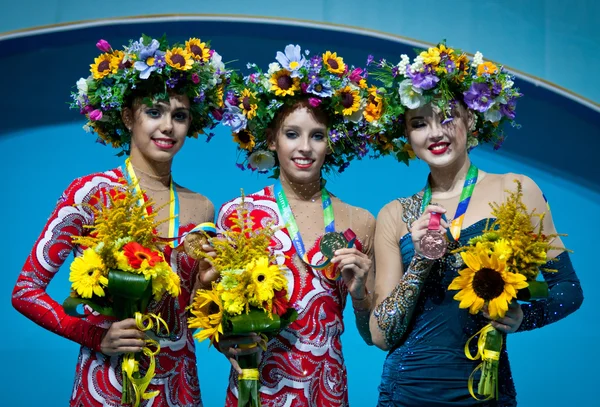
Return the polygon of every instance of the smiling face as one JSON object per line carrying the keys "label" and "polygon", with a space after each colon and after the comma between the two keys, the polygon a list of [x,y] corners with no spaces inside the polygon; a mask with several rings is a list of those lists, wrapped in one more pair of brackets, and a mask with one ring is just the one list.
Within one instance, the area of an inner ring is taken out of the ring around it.
{"label": "smiling face", "polygon": [[291,182],[304,184],[320,180],[321,169],[329,151],[327,140],[327,125],[311,110],[305,106],[296,106],[292,111],[286,114],[282,120],[273,131],[274,133],[269,143],[269,150],[276,152],[282,175]]}
{"label": "smiling face", "polygon": [[131,131],[131,154],[132,158],[139,155],[145,160],[160,163],[170,162],[184,144],[191,122],[189,97],[182,95],[171,95],[168,101],[156,101],[150,106],[140,102],[133,103],[133,107],[124,109],[123,114],[123,120],[125,124]]}
{"label": "smiling face", "polygon": [[465,159],[467,155],[467,132],[472,122],[472,116],[460,103],[453,111],[454,119],[442,125],[443,118],[441,114],[435,111],[430,103],[417,109],[409,110],[406,115],[406,128],[408,139],[416,155],[432,167],[447,167]]}

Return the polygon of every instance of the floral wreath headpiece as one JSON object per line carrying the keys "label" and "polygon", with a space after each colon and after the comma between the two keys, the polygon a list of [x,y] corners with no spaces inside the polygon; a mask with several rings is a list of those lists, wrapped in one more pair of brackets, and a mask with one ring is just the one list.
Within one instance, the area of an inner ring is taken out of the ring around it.
{"label": "floral wreath headpiece", "polygon": [[[222,123],[230,127],[241,154],[236,165],[243,170],[247,168],[261,172],[267,172],[278,165],[275,156],[268,150],[267,131],[280,108],[285,105],[293,105],[301,100],[307,100],[310,105],[322,109],[329,119],[328,143],[332,153],[328,154],[323,166],[326,171],[336,170],[341,173],[353,158],[363,158],[368,152],[373,141],[373,134],[379,131],[370,124],[381,116],[383,105],[375,87],[367,85],[367,73],[365,69],[347,66],[337,53],[329,51],[309,58],[309,50],[302,52],[300,45],[286,45],[284,52],[277,52],[276,61],[270,64],[267,72],[262,72],[255,63],[247,66],[253,72],[246,76],[232,77],[225,101],[226,106]],[[275,168],[275,177],[279,169]]]}
{"label": "floral wreath headpiece", "polygon": [[134,93],[144,97],[143,103],[150,104],[157,100],[169,100],[169,92],[189,96],[192,122],[188,134],[194,138],[206,128],[212,129],[218,124],[220,116],[217,110],[223,106],[224,89],[230,73],[225,67],[219,54],[209,48],[209,44],[197,38],[191,38],[183,44],[168,45],[165,36],[158,40],[144,35],[137,41],[132,41],[122,50],[114,50],[107,41],[101,40],[95,45],[102,52],[90,66],[91,75],[86,78],[81,78],[77,83],[78,92],[72,92],[73,101],[70,106],[86,116],[89,120],[84,127],[88,132],[95,132],[99,138],[99,142],[127,151],[131,135],[121,120],[121,113]]}
{"label": "floral wreath headpiece", "polygon": [[415,156],[405,138],[404,114],[407,109],[416,109],[431,102],[435,109],[439,111],[443,118],[443,124],[453,121],[453,109],[460,101],[472,112],[475,122],[468,137],[469,150],[482,142],[493,142],[497,150],[504,140],[503,125],[509,123],[515,127],[519,127],[514,120],[516,103],[517,98],[522,96],[514,86],[514,77],[502,67],[491,62],[484,62],[482,53],[477,52],[472,59],[459,50],[446,47],[445,43],[441,43],[436,46],[420,53],[411,64],[409,56],[403,54],[399,63],[395,66],[382,59],[377,65],[378,69],[371,74],[381,82],[385,98],[385,109],[379,124],[394,139],[385,146],[380,145],[376,148],[385,153],[393,152],[398,160],[406,163]]}

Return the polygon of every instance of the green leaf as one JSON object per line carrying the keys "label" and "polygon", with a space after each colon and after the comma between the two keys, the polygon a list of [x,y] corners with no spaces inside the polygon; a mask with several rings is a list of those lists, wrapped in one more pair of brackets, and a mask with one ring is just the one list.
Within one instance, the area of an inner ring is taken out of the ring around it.
{"label": "green leaf", "polygon": [[86,305],[90,306],[93,310],[103,315],[108,316],[115,316],[113,312],[112,307],[102,306],[98,304],[90,299],[85,299],[68,296],[63,303],[63,307],[65,311],[68,315],[80,318],[86,317],[86,314],[80,314],[77,310],[78,305]]}

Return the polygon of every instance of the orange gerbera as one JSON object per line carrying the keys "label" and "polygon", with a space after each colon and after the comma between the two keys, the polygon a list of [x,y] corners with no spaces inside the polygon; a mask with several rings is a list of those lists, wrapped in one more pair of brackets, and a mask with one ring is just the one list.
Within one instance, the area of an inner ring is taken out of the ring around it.
{"label": "orange gerbera", "polygon": [[481,76],[485,74],[491,74],[489,75],[495,74],[498,70],[497,66],[494,64],[490,62],[485,62],[483,63],[478,65],[477,70],[477,76]]}
{"label": "orange gerbera", "polygon": [[142,265],[145,260],[150,267],[154,267],[158,263],[162,262],[163,259],[159,252],[153,251],[147,248],[136,242],[130,242],[123,246],[123,250],[124,254],[128,260],[130,266],[135,269],[139,269]]}

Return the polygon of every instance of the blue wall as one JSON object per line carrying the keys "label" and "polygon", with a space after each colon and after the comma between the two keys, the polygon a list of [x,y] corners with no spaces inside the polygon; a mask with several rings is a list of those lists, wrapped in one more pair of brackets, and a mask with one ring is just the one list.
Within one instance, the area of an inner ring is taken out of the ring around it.
{"label": "blue wall", "polygon": [[403,0],[310,0],[298,1],[262,0],[255,1],[239,0],[216,1],[210,0],[195,0],[147,1],[143,2],[115,0],[105,0],[101,2],[88,2],[73,0],[20,0],[17,7],[9,7],[13,2],[9,0],[1,0],[0,33],[37,26],[86,20],[157,14],[214,13],[287,18],[354,26],[434,43],[444,38],[452,45],[458,44],[466,51],[472,53],[479,50],[487,57],[534,76],[550,81],[600,103],[600,76],[594,73],[592,67],[600,66],[600,33],[597,28],[600,23],[600,3],[595,0],[429,0],[425,1]]}
{"label": "blue wall", "polygon": [[[13,285],[29,251],[60,194],[74,177],[115,167],[122,162],[108,147],[102,147],[80,129],[84,122],[66,107],[69,91],[79,77],[86,75],[87,67],[97,52],[93,44],[102,36],[116,47],[144,32],[155,36],[167,32],[171,38],[195,35],[212,40],[212,45],[228,60],[238,59],[232,66],[242,70],[247,60],[266,64],[290,41],[298,42],[315,53],[326,48],[339,51],[349,61],[362,65],[368,52],[392,60],[411,48],[405,44],[361,35],[298,27],[204,21],[200,23],[150,23],[81,29],[71,32],[0,41],[0,86],[9,97],[0,98],[0,150],[4,153],[0,168],[6,179],[0,214],[4,213],[5,281],[0,286],[0,311],[3,316],[5,333],[1,337],[0,358],[6,363],[0,374],[3,405],[36,406],[64,406],[69,398],[77,355],[77,345],[49,333],[18,314],[11,308],[9,300]],[[521,79],[518,84],[526,95],[519,107],[518,118],[524,127],[519,131],[512,131],[502,150],[496,153],[482,147],[473,151],[473,161],[487,172],[522,172],[537,181],[550,201],[558,231],[569,234],[564,243],[574,251],[573,260],[582,282],[586,299],[582,308],[570,318],[540,330],[509,336],[508,346],[521,406],[543,406],[594,405],[595,368],[600,361],[597,353],[584,350],[600,340],[594,312],[599,308],[599,276],[593,265],[593,255],[597,249],[590,219],[600,211],[600,182],[596,166],[599,147],[600,113]],[[220,127],[211,143],[190,140],[176,160],[174,172],[179,183],[208,196],[217,206],[238,194],[240,186],[249,192],[261,189],[269,180],[234,168],[235,147],[228,132]],[[374,214],[386,203],[397,197],[411,194],[423,186],[427,167],[416,161],[408,168],[389,159],[384,160],[355,162],[343,175],[331,177],[328,185],[333,192],[349,203],[367,208]],[[348,309],[343,344],[349,372],[350,402],[355,406],[370,406],[375,404],[384,353],[362,343],[353,324],[353,313]],[[220,354],[203,343],[197,349],[203,398],[207,407],[223,405],[228,363]],[[49,286],[49,293],[59,301],[68,294],[68,274],[65,267]],[[306,3],[285,6],[308,13]],[[467,48],[461,43],[452,40],[453,45]],[[240,46],[243,38],[250,46]]]}

